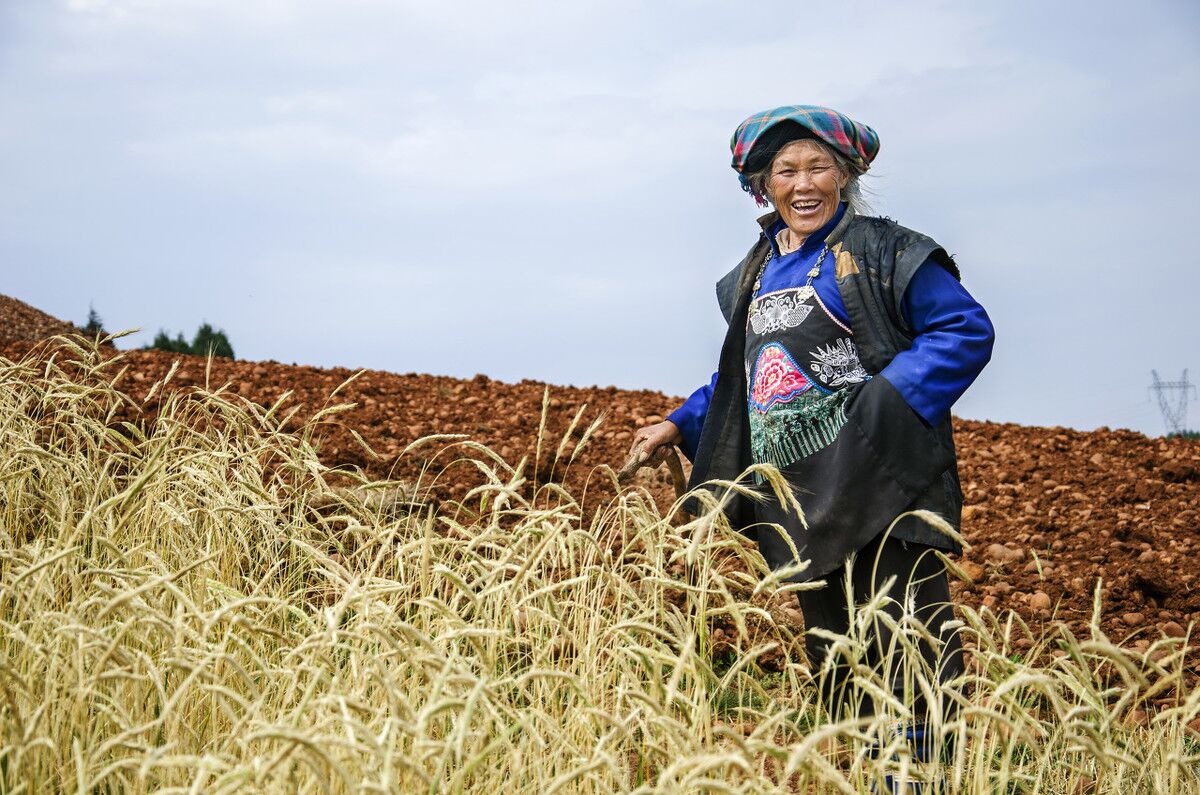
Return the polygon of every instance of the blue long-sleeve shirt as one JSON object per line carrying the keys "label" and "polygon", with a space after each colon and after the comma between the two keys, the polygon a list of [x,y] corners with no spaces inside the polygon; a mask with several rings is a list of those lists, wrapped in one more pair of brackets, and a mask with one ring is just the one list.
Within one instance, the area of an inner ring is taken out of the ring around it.
{"label": "blue long-sleeve shirt", "polygon": [[[906,290],[901,309],[914,334],[912,347],[896,355],[881,373],[895,387],[914,411],[930,426],[940,423],[989,361],[995,333],[986,312],[948,270],[929,259],[919,267]],[[803,285],[825,239],[842,217],[844,205],[826,226],[809,236],[799,250],[780,257],[775,245],[775,235],[782,227],[780,222],[768,233],[774,253],[763,273],[759,295]],[[683,441],[681,447],[690,460],[694,457],[717,377],[715,372],[710,382],[696,390],[668,419],[679,428]],[[837,285],[832,258],[827,258],[813,285],[822,303],[837,320],[850,328],[849,319]]]}

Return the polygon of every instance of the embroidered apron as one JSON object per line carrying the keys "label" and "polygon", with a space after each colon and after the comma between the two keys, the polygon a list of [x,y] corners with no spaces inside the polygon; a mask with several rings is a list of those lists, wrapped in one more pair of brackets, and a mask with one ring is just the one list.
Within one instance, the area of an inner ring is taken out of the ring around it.
{"label": "embroidered apron", "polygon": [[[912,462],[909,455],[930,433],[887,379],[870,376],[860,362],[852,331],[831,314],[812,287],[808,285],[757,295],[751,303],[747,325],[745,356],[748,390],[747,403],[752,461],[775,465],[785,477],[803,509],[804,519],[773,496],[755,506],[758,522],[779,524],[809,567],[789,580],[802,581],[820,577],[842,565],[847,557],[875,537],[912,503],[929,481],[929,472],[945,470],[945,461]],[[772,569],[796,562],[787,540],[774,529],[760,524],[756,535],[762,555]],[[823,267],[833,267],[833,257],[825,256]]]}

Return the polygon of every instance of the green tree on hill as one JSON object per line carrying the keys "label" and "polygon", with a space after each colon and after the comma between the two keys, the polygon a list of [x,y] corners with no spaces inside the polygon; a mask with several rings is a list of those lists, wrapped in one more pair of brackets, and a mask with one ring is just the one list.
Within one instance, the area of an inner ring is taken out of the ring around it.
{"label": "green tree on hill", "polygon": [[86,323],[83,327],[84,333],[93,337],[105,334],[102,320],[93,305],[89,304],[89,311]]}
{"label": "green tree on hill", "polygon": [[223,330],[214,330],[211,325],[205,322],[198,329],[192,343],[193,354],[206,356],[211,355],[235,359],[233,349]]}
{"label": "green tree on hill", "polygon": [[192,350],[190,345],[180,332],[173,340],[164,330],[160,329],[153,342],[148,348],[151,348],[176,353],[191,354]]}
{"label": "green tree on hill", "polygon": [[198,329],[190,345],[180,331],[173,339],[165,330],[160,329],[153,342],[147,348],[192,355],[207,356],[211,355],[233,359],[235,355],[232,346],[223,330],[216,330],[206,321]]}

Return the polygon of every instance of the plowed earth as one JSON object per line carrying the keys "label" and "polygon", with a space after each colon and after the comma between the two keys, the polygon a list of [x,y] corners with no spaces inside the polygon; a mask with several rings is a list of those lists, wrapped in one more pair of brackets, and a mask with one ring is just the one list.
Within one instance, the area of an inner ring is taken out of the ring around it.
{"label": "plowed earth", "polygon": [[[1090,432],[955,419],[955,428],[966,503],[962,532],[971,547],[958,562],[973,581],[956,581],[951,588],[958,602],[996,611],[1012,608],[1035,629],[1053,616],[1085,636],[1097,579],[1103,583],[1102,627],[1110,638],[1143,648],[1163,634],[1195,636],[1200,618],[1200,441],[1150,438],[1131,431],[1102,429]],[[538,382],[502,383],[481,375],[470,379],[365,370],[331,399],[330,394],[357,371],[213,359],[207,383],[266,407],[291,389],[288,406],[302,405],[297,421],[335,402],[357,404],[321,426],[320,457],[329,465],[360,467],[373,476],[425,482],[464,451],[436,454],[437,445],[399,455],[413,440],[432,434],[462,434],[491,448],[513,466],[523,457],[537,462],[537,481],[562,482],[577,495],[587,486],[585,506],[594,507],[614,492],[596,466],[620,466],[638,426],[658,421],[679,404],[680,398],[649,391],[549,386]],[[205,384],[205,359],[153,351],[124,352],[127,371],[118,385],[139,401],[179,361],[170,389],[190,390]],[[471,466],[459,463],[439,473],[432,498],[458,501],[483,480]],[[569,456],[584,429],[603,414],[600,427],[569,466],[553,462],[555,449],[580,408],[583,413],[564,455]],[[665,511],[675,498],[665,470],[639,475],[640,483]],[[0,330],[0,352],[12,360],[26,355],[35,345]],[[537,434],[547,388],[547,432],[538,456]],[[143,418],[153,419],[162,395],[142,405]],[[353,430],[376,452],[373,456],[354,436]],[[0,311],[20,303],[3,298]],[[14,328],[0,315],[0,329]]]}
{"label": "plowed earth", "polygon": [[6,341],[15,340],[23,340],[34,341],[55,335],[77,333],[78,329],[70,323],[63,321],[9,296],[0,295],[0,338]]}

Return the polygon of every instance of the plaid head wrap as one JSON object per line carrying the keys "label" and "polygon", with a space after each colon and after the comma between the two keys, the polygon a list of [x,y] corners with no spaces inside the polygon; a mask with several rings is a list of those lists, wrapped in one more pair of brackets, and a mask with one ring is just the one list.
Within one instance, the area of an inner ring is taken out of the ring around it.
{"label": "plaid head wrap", "polygon": [[[760,205],[767,205],[766,199],[754,190],[747,178],[747,174],[766,166],[765,153],[773,156],[784,143],[809,135],[823,141],[865,171],[878,153],[880,140],[873,129],[829,108],[811,105],[788,105],[753,114],[738,126],[731,138],[732,166],[738,173],[743,189],[751,194]],[[781,135],[790,127],[798,134]],[[796,124],[804,130],[795,130]]]}

